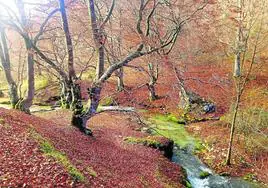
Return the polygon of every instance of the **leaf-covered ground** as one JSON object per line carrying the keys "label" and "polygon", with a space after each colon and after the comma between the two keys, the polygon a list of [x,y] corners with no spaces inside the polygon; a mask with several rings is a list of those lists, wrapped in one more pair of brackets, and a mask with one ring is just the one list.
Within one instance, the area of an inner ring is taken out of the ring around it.
{"label": "leaf-covered ground", "polygon": [[39,149],[38,143],[31,137],[29,126],[28,126],[30,122],[26,123],[23,117],[18,116],[19,114],[11,111],[5,110],[1,108],[0,111],[0,187],[25,187],[29,186],[34,187],[45,185],[49,187],[54,186],[70,187],[75,184],[73,180],[63,167],[59,165],[56,161],[51,158],[48,158],[43,155]]}
{"label": "leaf-covered ground", "polygon": [[[124,137],[130,136],[139,137],[147,136],[142,133],[134,130],[138,125],[130,120],[127,116],[112,114],[104,114],[94,117],[89,126],[94,130],[94,137],[89,137],[82,134],[75,128],[69,125],[70,112],[66,111],[57,111],[39,114],[42,118],[33,115],[29,116],[17,111],[11,110],[0,109],[1,124],[0,129],[0,187],[5,186],[32,186],[36,187],[46,185],[50,186],[75,187],[164,187],[168,186],[173,187],[183,187],[180,183],[183,178],[180,167],[172,163],[157,150],[152,148],[148,148],[141,145],[134,145],[124,142]],[[68,170],[62,166],[59,162],[48,156],[42,154],[38,143],[30,134],[30,129],[33,129],[46,139],[50,141],[57,150],[65,155],[76,168],[85,176],[85,182],[77,182],[69,175]]]}

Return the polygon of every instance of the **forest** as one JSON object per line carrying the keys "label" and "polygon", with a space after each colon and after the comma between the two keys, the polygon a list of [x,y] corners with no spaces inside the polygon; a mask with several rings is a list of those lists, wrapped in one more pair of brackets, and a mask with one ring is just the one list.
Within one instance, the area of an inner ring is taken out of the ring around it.
{"label": "forest", "polygon": [[236,188],[268,187],[268,2],[263,0],[60,0],[0,0],[0,187],[139,187]]}

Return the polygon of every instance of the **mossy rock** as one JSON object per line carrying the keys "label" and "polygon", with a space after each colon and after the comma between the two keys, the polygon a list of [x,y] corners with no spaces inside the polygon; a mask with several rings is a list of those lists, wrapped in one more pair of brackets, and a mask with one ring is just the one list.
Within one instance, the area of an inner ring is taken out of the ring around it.
{"label": "mossy rock", "polygon": [[158,141],[154,139],[155,138],[149,136],[149,137],[142,138],[132,137],[128,137],[124,138],[124,141],[128,142],[126,143],[137,144],[141,144],[145,146],[156,148],[162,147],[162,144]]}
{"label": "mossy rock", "polygon": [[204,179],[211,175],[210,173],[206,171],[203,171],[199,173],[199,177],[200,179]]}
{"label": "mossy rock", "polygon": [[187,178],[187,173],[186,169],[182,168],[182,172],[184,177],[182,179],[181,183],[187,188],[192,188],[192,186],[188,179]]}
{"label": "mossy rock", "polygon": [[173,148],[174,142],[171,140],[167,139],[163,137],[155,136],[149,136],[147,137],[142,138],[134,137],[126,137],[125,136],[124,141],[131,144],[141,144],[145,146],[157,149],[163,152],[164,156],[168,158],[171,158],[173,153]]}
{"label": "mossy rock", "polygon": [[257,180],[257,179],[256,175],[252,173],[249,173],[243,176],[244,181],[245,180],[251,182],[256,182]]}

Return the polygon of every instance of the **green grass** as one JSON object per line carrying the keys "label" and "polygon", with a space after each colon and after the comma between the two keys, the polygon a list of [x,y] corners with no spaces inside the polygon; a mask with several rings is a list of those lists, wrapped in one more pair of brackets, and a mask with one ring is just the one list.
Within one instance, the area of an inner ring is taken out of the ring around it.
{"label": "green grass", "polygon": [[157,115],[148,119],[152,123],[151,127],[153,128],[155,134],[158,134],[166,137],[174,141],[175,144],[180,146],[182,148],[187,146],[192,145],[197,149],[201,148],[201,145],[199,140],[191,136],[185,129],[184,125],[178,123],[178,119],[176,117],[172,116]]}
{"label": "green grass", "polygon": [[32,129],[31,132],[31,134],[35,140],[39,143],[40,147],[40,149],[46,156],[54,158],[58,163],[62,165],[75,180],[82,181],[82,182],[85,181],[85,177],[83,175],[71,162],[65,154],[57,150],[53,145],[53,144],[46,139],[44,138],[38,133]]}

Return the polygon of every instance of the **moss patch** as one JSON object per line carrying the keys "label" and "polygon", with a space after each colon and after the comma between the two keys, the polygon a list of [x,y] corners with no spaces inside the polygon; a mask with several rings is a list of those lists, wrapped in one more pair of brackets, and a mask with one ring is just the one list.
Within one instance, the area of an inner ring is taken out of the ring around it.
{"label": "moss patch", "polygon": [[103,106],[112,106],[115,102],[113,98],[114,97],[109,96],[104,98],[100,101],[100,105]]}
{"label": "moss patch", "polygon": [[74,179],[80,181],[84,181],[85,179],[85,178],[81,172],[74,166],[65,154],[57,150],[53,145],[53,144],[46,139],[44,138],[38,133],[35,130],[31,129],[30,132],[33,138],[39,143],[40,149],[45,155],[53,158],[63,166]]}
{"label": "moss patch", "polygon": [[199,177],[202,179],[204,179],[211,175],[210,173],[206,171],[203,171],[199,173]]}
{"label": "moss patch", "polygon": [[189,134],[185,129],[185,128],[183,124],[179,124],[176,118],[174,117],[161,115],[157,115],[150,118],[149,117],[149,121],[153,124],[151,124],[151,128],[153,129],[153,133],[161,135],[175,141],[173,142],[181,147],[185,147],[189,145],[193,145],[196,149],[201,148],[201,142],[197,139],[189,135]]}

